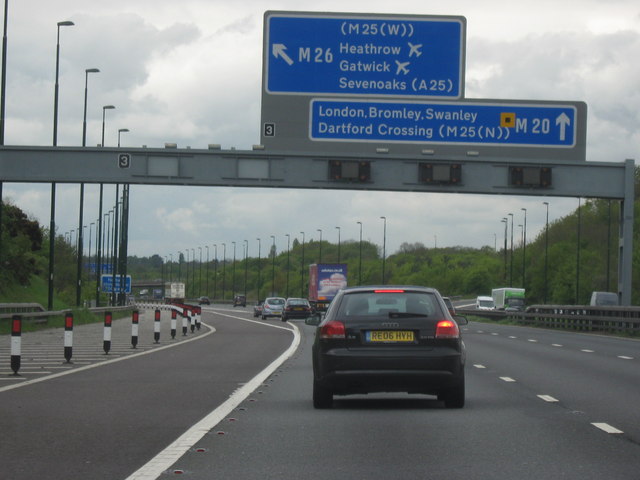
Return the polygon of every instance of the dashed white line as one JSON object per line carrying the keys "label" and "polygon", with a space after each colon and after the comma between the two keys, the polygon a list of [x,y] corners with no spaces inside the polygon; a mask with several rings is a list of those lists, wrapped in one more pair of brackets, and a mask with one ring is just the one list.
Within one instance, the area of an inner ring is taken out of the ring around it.
{"label": "dashed white line", "polygon": [[581,349],[582,352],[587,353],[594,353],[594,350],[586,349]]}
{"label": "dashed white line", "polygon": [[624,432],[606,423],[604,423],[592,422],[591,424],[597,428],[604,431],[605,432],[611,434],[620,434],[624,433]]}
{"label": "dashed white line", "polygon": [[535,343],[536,343],[539,341],[535,339],[528,339],[528,342]]}
{"label": "dashed white line", "polygon": [[621,355],[619,356],[618,357],[618,358],[626,360],[633,360],[634,358],[635,357]]}
{"label": "dashed white line", "polygon": [[547,402],[558,402],[558,399],[555,398],[549,395],[537,395],[537,397]]}
{"label": "dashed white line", "polygon": [[516,380],[510,377],[498,377],[505,382],[509,382],[508,383],[512,382],[516,382]]}
{"label": "dashed white line", "polygon": [[487,367],[483,366],[485,365],[477,364],[472,365],[476,368],[480,369],[484,369]]}
{"label": "dashed white line", "polygon": [[555,344],[551,344],[551,346],[556,347],[563,347],[563,345],[562,344],[558,344],[554,343]]}

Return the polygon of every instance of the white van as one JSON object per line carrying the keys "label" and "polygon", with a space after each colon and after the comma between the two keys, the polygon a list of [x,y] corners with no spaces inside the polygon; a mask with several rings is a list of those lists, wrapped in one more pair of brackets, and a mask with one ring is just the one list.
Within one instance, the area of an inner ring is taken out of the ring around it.
{"label": "white van", "polygon": [[490,296],[478,296],[476,300],[476,309],[481,310],[494,310],[495,306],[493,298]]}
{"label": "white van", "polygon": [[619,304],[618,295],[613,292],[592,292],[590,303],[591,306],[618,306]]}

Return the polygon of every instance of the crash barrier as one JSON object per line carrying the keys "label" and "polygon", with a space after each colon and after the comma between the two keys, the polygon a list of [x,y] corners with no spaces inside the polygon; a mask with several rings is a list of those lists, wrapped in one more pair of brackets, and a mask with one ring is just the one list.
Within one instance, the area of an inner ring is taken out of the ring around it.
{"label": "crash barrier", "polygon": [[456,310],[461,315],[471,315],[490,318],[495,320],[506,319],[525,325],[546,328],[593,332],[640,334],[640,307],[594,306],[568,305],[534,305],[527,308],[525,312],[484,311],[472,309]]}
{"label": "crash barrier", "polygon": [[[55,317],[65,316],[73,311],[72,309],[67,309],[55,311],[48,311],[34,307],[29,307],[29,305],[36,305],[42,307],[38,304],[28,304],[0,304],[0,312],[7,311],[1,306],[11,305],[21,317],[23,322],[42,324],[47,324],[50,318]],[[87,310],[95,314],[101,314],[106,311],[116,311],[120,312],[133,310],[131,306],[108,306],[106,307],[98,307],[88,308]],[[6,313],[0,313],[0,322],[6,320],[10,321],[14,314]],[[17,305],[23,305],[21,312],[20,309]]]}
{"label": "crash barrier", "polygon": [[[19,376],[19,371],[21,367],[23,315],[13,314],[11,320],[10,366],[14,376]],[[185,322],[183,332],[185,337],[188,333],[187,325],[191,322],[193,332],[201,329],[201,308],[196,305],[171,305],[171,321],[172,339],[175,338],[176,323],[177,315],[180,314]],[[64,324],[63,351],[65,362],[71,364],[73,356],[73,334],[74,324],[72,312],[66,312]],[[103,333],[102,337],[104,354],[108,355],[111,350],[112,342],[113,313],[109,310],[104,312]],[[139,310],[133,310],[132,315],[131,340],[132,348],[136,348],[138,344],[139,330]],[[157,308],[154,312],[154,343],[160,343],[161,310]]]}

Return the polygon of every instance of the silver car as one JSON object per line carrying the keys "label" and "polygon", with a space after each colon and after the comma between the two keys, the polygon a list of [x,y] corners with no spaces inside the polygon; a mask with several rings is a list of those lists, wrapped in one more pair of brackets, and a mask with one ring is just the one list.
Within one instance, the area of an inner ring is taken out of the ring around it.
{"label": "silver car", "polygon": [[268,317],[272,317],[274,316],[281,317],[286,302],[285,298],[279,297],[267,297],[264,302],[261,317],[264,321]]}

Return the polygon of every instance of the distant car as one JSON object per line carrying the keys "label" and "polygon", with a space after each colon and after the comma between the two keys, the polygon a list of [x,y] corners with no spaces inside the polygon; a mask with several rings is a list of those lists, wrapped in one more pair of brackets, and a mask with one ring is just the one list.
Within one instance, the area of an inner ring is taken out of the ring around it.
{"label": "distant car", "polygon": [[308,300],[304,298],[287,298],[282,315],[282,321],[286,321],[290,319],[296,319],[294,318],[305,319],[312,315],[312,308]]}
{"label": "distant car", "polygon": [[463,408],[465,401],[465,383],[464,370],[466,354],[459,327],[467,323],[466,317],[452,317],[438,291],[432,288],[409,286],[348,287],[340,291],[331,303],[323,320],[318,324],[312,351],[313,375],[313,404],[315,408],[331,408],[334,395],[364,394],[378,392],[403,392],[435,395],[449,408]]}
{"label": "distant car", "polygon": [[234,307],[239,306],[246,307],[246,296],[242,295],[236,295],[234,298],[233,305]]}
{"label": "distant car", "polygon": [[258,301],[257,301],[253,308],[253,316],[256,317],[257,317],[261,316],[263,308],[264,301],[262,300]]}
{"label": "distant car", "polygon": [[265,299],[262,310],[261,314],[261,318],[264,320],[269,317],[278,316],[279,318],[282,314],[284,306],[286,302],[285,298],[279,297],[270,297]]}
{"label": "distant car", "polygon": [[198,299],[199,306],[200,305],[204,305],[202,304],[210,305],[210,299],[206,296],[200,296]]}
{"label": "distant car", "polygon": [[493,297],[489,296],[478,296],[476,299],[476,309],[481,310],[495,310],[495,305]]}

